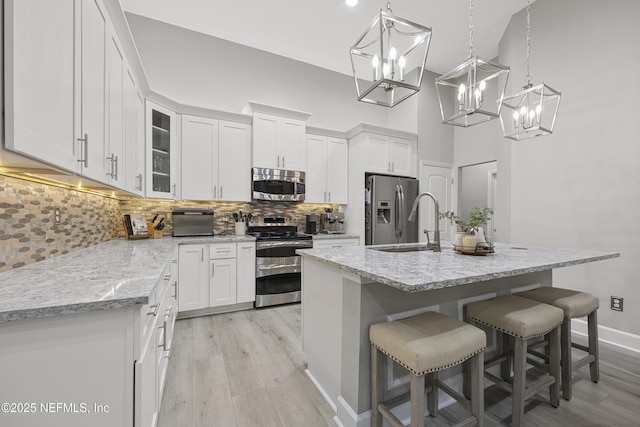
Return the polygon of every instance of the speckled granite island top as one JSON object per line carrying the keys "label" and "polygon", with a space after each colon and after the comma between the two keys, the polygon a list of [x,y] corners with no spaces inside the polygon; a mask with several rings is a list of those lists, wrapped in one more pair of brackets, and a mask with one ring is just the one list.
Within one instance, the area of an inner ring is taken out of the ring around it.
{"label": "speckled granite island top", "polygon": [[304,257],[328,264],[370,280],[388,285],[407,292],[419,292],[513,276],[619,257],[620,253],[589,250],[505,244],[498,243],[493,254],[482,256],[461,255],[443,244],[441,253],[429,251],[399,252],[385,252],[376,249],[411,246],[416,244],[373,246],[364,246],[324,249],[306,249],[296,251]]}
{"label": "speckled granite island top", "polygon": [[207,237],[164,238],[132,241],[122,240],[114,240],[85,249],[16,269],[0,274],[0,322],[97,310],[121,308],[148,303],[149,297],[165,268],[170,261],[179,244],[202,244],[247,241],[255,241],[252,236],[217,236]]}

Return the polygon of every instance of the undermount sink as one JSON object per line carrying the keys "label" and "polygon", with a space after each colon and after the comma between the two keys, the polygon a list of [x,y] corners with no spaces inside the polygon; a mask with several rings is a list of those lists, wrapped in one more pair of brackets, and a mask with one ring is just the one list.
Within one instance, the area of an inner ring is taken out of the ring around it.
{"label": "undermount sink", "polygon": [[391,247],[383,248],[370,248],[370,249],[378,251],[387,252],[393,252],[397,253],[406,252],[410,252],[425,251],[429,250],[426,245],[422,244],[424,245],[414,246]]}

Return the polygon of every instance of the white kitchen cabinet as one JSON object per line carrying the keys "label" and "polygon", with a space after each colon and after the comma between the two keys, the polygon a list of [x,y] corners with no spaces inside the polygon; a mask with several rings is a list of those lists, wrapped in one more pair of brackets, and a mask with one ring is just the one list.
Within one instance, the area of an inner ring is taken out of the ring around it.
{"label": "white kitchen cabinet", "polygon": [[24,1],[6,0],[5,5],[5,67],[6,147],[74,173],[78,173],[100,182],[106,182],[105,158],[106,148],[107,84],[107,46],[110,24],[102,3],[97,0],[68,0],[53,2],[45,0]]}
{"label": "white kitchen cabinet", "polygon": [[146,169],[147,173],[146,180],[146,196],[154,198],[165,198],[172,199],[176,197],[176,125],[176,114],[171,110],[147,100],[146,105],[146,122],[147,126],[146,139]]}
{"label": "white kitchen cabinet", "polygon": [[124,189],[125,187],[125,171],[124,167],[126,159],[124,154],[125,130],[125,102],[126,92],[125,88],[126,80],[126,67],[124,53],[116,36],[113,32],[109,37],[108,46],[108,132],[107,154],[105,160],[107,183],[113,186]]}
{"label": "white kitchen cabinet", "polygon": [[236,302],[239,303],[251,302],[255,301],[256,283],[255,271],[256,255],[256,244],[253,242],[239,242],[237,245],[237,273]]}
{"label": "white kitchen cabinet", "polygon": [[307,135],[306,153],[307,157],[306,188],[305,202],[312,203],[325,203],[348,204],[348,148],[346,139],[317,135]]}
{"label": "white kitchen cabinet", "polygon": [[417,152],[416,141],[383,135],[371,134],[367,134],[365,141],[365,172],[388,174],[415,177],[416,173],[416,158]]}
{"label": "white kitchen cabinet", "polygon": [[210,314],[216,310],[202,310],[244,304],[241,308],[247,308],[245,304],[255,302],[255,255],[256,247],[253,241],[244,242],[224,242],[205,245],[197,244],[185,244],[179,246],[179,312],[189,312],[200,309],[200,313],[186,313],[187,316],[206,314]]}
{"label": "white kitchen cabinet", "polygon": [[250,201],[251,135],[250,126],[246,124],[188,115],[182,115],[181,171],[181,198],[188,200],[209,200]]}
{"label": "white kitchen cabinet", "polygon": [[317,239],[313,238],[313,248],[315,249],[336,248],[348,246],[359,246],[359,238],[349,238],[327,239]]}
{"label": "white kitchen cabinet", "polygon": [[125,120],[125,156],[124,160],[125,180],[125,189],[130,192],[144,197],[144,178],[145,156],[144,121],[144,99],[136,84],[135,78],[128,68],[125,75],[125,92],[124,96]]}
{"label": "white kitchen cabinet", "polygon": [[179,311],[187,311],[205,308],[209,306],[209,282],[208,245],[200,244],[192,245],[179,245],[179,269],[178,273],[179,279]]}
{"label": "white kitchen cabinet", "polygon": [[234,304],[237,302],[236,290],[237,288],[237,267],[236,256],[237,250],[236,243],[209,244],[210,272],[210,298],[209,303],[210,307],[215,307]]}
{"label": "white kitchen cabinet", "polygon": [[108,145],[106,132],[107,122],[107,59],[112,59],[111,55],[107,55],[108,50],[110,26],[104,7],[101,2],[94,0],[80,2],[81,25],[80,30],[81,37],[80,44],[81,58],[79,71],[81,76],[80,82],[79,98],[81,109],[80,116],[76,116],[80,125],[77,133],[80,143],[80,154],[81,174],[85,176],[100,182],[107,182],[106,158]]}
{"label": "white kitchen cabinet", "polygon": [[255,112],[253,118],[253,167],[306,171],[305,141],[306,123],[301,120]]}

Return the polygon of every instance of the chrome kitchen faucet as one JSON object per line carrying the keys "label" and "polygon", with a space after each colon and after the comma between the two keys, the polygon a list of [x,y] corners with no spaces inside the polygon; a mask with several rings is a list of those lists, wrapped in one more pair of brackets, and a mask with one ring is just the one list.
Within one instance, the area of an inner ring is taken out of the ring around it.
{"label": "chrome kitchen faucet", "polygon": [[[435,252],[441,252],[440,240],[439,221],[439,204],[437,199],[433,194],[428,192],[424,192],[419,194],[414,200],[413,206],[408,218],[408,222],[409,221],[415,222],[416,218],[417,209],[420,199],[425,196],[429,196],[434,202],[435,210],[435,222],[434,243],[427,242],[427,248]],[[427,238],[428,240],[428,233]]]}

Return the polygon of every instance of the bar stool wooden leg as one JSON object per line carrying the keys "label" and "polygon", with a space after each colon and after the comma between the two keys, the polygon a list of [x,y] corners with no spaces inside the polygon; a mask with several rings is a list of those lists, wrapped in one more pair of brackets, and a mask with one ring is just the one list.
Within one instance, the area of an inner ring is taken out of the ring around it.
{"label": "bar stool wooden leg", "polygon": [[438,413],[438,390],[437,385],[438,377],[438,373],[437,371],[428,375],[428,382],[430,386],[430,390],[427,395],[427,400],[429,413],[431,417],[436,417]]}
{"label": "bar stool wooden leg", "polygon": [[471,388],[471,409],[472,415],[476,417],[478,427],[483,427],[484,417],[484,389],[483,385],[484,377],[484,351],[472,357],[465,365],[469,365]]}
{"label": "bar stool wooden leg", "polygon": [[[560,335],[559,328],[555,328],[548,334],[549,346],[549,375],[555,379],[554,383],[549,386],[550,400],[551,405],[556,408],[559,406],[560,376],[560,359],[561,355],[560,346]],[[526,350],[525,355],[526,357]]]}
{"label": "bar stool wooden leg", "polygon": [[511,377],[512,351],[511,344],[513,340],[512,337],[507,334],[497,331],[498,337],[502,336],[502,354],[506,357],[505,361],[501,363],[500,371],[502,379],[507,382]]}
{"label": "bar stool wooden leg", "polygon": [[384,374],[384,367],[383,363],[384,357],[374,345],[371,345],[371,357],[372,375],[371,379],[372,403],[372,427],[382,427],[383,421],[383,417],[378,411],[378,405],[383,402],[384,382],[383,384]]}
{"label": "bar stool wooden leg", "polygon": [[411,394],[411,427],[424,427],[425,423],[425,419],[424,415],[425,413],[424,394],[425,384],[425,375],[418,376],[414,374],[411,374],[410,392]]}
{"label": "bar stool wooden leg", "polygon": [[592,382],[597,383],[599,380],[599,361],[598,338],[598,333],[597,310],[595,310],[589,314],[587,319],[588,325],[589,354],[594,356],[594,360],[590,364],[590,373]]}
{"label": "bar stool wooden leg", "polygon": [[513,369],[514,371],[513,380],[512,411],[512,426],[521,426],[524,416],[524,404],[525,400],[524,396],[525,390],[526,368],[526,364],[527,344],[526,340],[518,339],[516,337],[514,346]]}
{"label": "bar stool wooden leg", "polygon": [[568,401],[572,398],[572,374],[573,370],[571,344],[571,319],[565,318],[561,327],[561,350],[562,380],[562,394],[564,399]]}

